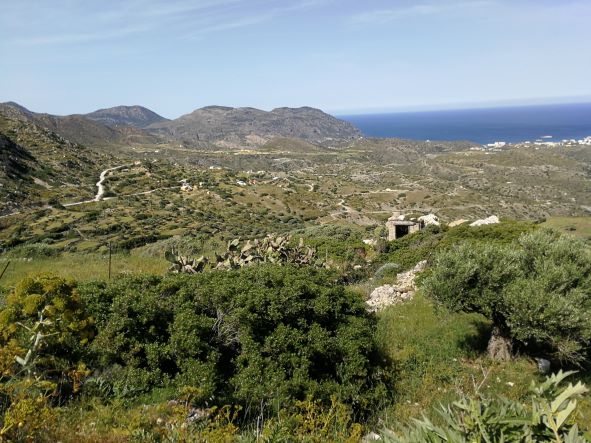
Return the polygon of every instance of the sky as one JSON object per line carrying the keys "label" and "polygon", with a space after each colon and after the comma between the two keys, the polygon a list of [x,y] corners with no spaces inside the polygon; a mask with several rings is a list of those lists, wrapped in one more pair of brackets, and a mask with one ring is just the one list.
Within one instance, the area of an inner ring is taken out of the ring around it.
{"label": "sky", "polygon": [[282,106],[313,106],[335,114],[341,114],[576,101],[591,101],[591,0],[171,0],[0,0],[0,101],[15,101],[34,111],[58,114],[84,113],[117,105],[143,105],[166,117],[173,118],[208,105],[249,106],[267,110]]}

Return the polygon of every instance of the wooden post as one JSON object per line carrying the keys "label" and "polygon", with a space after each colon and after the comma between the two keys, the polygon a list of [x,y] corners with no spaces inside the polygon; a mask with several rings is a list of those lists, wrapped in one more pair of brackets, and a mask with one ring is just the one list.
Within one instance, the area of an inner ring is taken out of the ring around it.
{"label": "wooden post", "polygon": [[112,257],[112,245],[110,241],[109,242],[109,255],[108,274],[108,278],[110,281],[111,277]]}
{"label": "wooden post", "polygon": [[1,274],[0,275],[0,279],[2,278],[7,269],[11,262],[12,261],[8,261]]}

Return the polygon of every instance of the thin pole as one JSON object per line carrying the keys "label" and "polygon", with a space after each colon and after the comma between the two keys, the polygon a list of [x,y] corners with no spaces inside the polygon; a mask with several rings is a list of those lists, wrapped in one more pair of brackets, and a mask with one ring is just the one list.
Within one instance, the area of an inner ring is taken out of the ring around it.
{"label": "thin pole", "polygon": [[112,246],[110,240],[109,243],[109,255],[108,274],[108,278],[110,281],[111,277],[112,257]]}
{"label": "thin pole", "polygon": [[8,261],[1,274],[0,275],[0,279],[2,278],[4,274],[11,262],[12,261]]}

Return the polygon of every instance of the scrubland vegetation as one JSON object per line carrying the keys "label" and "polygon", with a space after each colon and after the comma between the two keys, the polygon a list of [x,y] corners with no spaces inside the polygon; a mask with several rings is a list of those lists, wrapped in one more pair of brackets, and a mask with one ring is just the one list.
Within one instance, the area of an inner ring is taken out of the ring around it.
{"label": "scrubland vegetation", "polygon": [[[165,274],[164,258],[155,269],[149,260],[110,280],[84,271],[99,255],[65,254],[43,244],[20,245],[2,255],[15,261],[27,255],[36,259],[19,264],[4,284],[0,316],[2,416],[2,439],[20,441],[356,441],[378,435],[383,441],[553,441],[578,442],[590,437],[591,405],[584,383],[589,384],[591,254],[585,241],[526,222],[508,222],[484,227],[436,227],[372,248],[360,241],[369,233],[362,228],[329,226],[293,230],[291,243],[313,246],[320,262],[239,264],[232,269],[204,269],[196,274]],[[373,314],[366,312],[364,300],[370,290],[424,259],[430,264],[419,280],[419,291],[413,299]],[[186,237],[173,245],[198,254],[202,243]],[[57,273],[25,277],[26,265],[47,271],[52,261]],[[141,247],[126,258],[129,262],[158,254]],[[550,360],[553,376],[538,373],[539,358]],[[490,352],[491,337],[501,338],[502,352]],[[82,260],[76,272],[75,258]]]}
{"label": "scrubland vegetation", "polygon": [[[360,139],[331,148],[280,138],[244,151],[186,149],[178,145],[109,146],[106,150],[84,148],[28,123],[2,117],[3,147],[10,148],[0,193],[10,205],[0,208],[0,273],[8,265],[0,281],[0,438],[7,441],[89,442],[258,441],[354,442],[364,440],[411,442],[534,441],[577,442],[591,439],[591,403],[585,385],[590,385],[591,291],[589,153],[583,149],[472,151],[469,144]],[[425,260],[428,266],[418,277],[415,297],[371,314],[365,302],[376,287],[396,282],[398,274]],[[385,240],[384,222],[396,210],[413,217],[434,211],[444,223],[391,242]],[[449,227],[445,224],[459,218],[474,219],[497,213],[504,221],[498,225]],[[98,173],[112,166],[122,166],[105,177],[106,200],[93,201]]]}

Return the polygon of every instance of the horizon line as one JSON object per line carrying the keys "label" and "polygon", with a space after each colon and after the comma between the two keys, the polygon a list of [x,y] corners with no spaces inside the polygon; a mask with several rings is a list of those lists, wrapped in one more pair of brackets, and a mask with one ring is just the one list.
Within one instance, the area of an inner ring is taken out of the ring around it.
{"label": "horizon line", "polygon": [[575,96],[553,97],[521,99],[500,100],[496,101],[472,102],[446,103],[403,106],[394,107],[390,106],[363,108],[352,108],[337,110],[331,110],[325,111],[336,116],[345,116],[364,115],[392,113],[413,113],[463,110],[474,110],[500,108],[509,108],[554,105],[585,104],[591,103],[591,96],[584,95],[582,96]]}
{"label": "horizon line", "polygon": [[[397,114],[463,110],[474,110],[500,108],[509,108],[552,105],[587,104],[591,103],[591,95],[582,96],[574,96],[516,99],[479,102],[446,103],[403,106],[384,106],[378,107],[333,109],[307,105],[295,106],[274,106],[270,108],[250,106],[237,106],[214,104],[199,106],[188,112],[189,113],[199,109],[218,106],[238,109],[243,108],[251,108],[269,112],[275,109],[287,107],[292,108],[313,107],[336,117],[343,116],[349,116],[393,113]],[[154,109],[137,103],[132,105],[115,105],[108,107],[101,107],[88,113],[120,106],[138,106],[143,107],[165,118],[172,120],[179,118],[188,113],[183,113],[175,117],[165,117]],[[27,107],[16,101],[10,99],[0,103],[13,103],[23,107],[31,112],[42,114],[49,114],[48,111],[32,111]],[[76,112],[69,114],[50,114],[58,116],[83,115],[87,113]]]}

